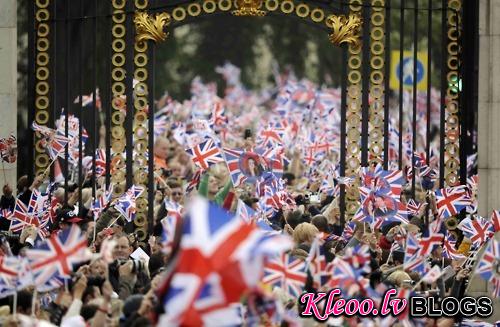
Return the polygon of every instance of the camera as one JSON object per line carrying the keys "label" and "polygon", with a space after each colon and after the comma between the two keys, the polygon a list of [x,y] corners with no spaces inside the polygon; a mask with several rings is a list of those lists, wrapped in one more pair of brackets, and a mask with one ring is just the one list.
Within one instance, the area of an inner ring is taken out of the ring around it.
{"label": "camera", "polygon": [[147,269],[146,265],[144,261],[133,259],[129,259],[131,260],[118,260],[118,265],[123,265],[130,261],[132,262],[132,272],[134,273],[138,273]]}

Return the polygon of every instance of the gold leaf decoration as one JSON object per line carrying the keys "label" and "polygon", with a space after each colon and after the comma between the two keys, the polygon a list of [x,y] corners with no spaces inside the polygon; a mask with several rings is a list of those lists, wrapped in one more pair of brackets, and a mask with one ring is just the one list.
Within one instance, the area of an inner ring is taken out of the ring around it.
{"label": "gold leaf decoration", "polygon": [[236,16],[265,16],[266,12],[259,9],[262,7],[262,0],[236,0],[236,7],[239,9],[232,12],[232,14]]}
{"label": "gold leaf decoration", "polygon": [[139,42],[150,40],[157,42],[165,41],[168,36],[168,33],[164,32],[164,28],[169,25],[171,21],[171,17],[168,13],[164,13],[156,14],[154,18],[145,12],[137,12],[134,18],[134,22],[136,27],[136,41]]}
{"label": "gold leaf decoration", "polygon": [[359,36],[360,28],[362,24],[362,20],[360,16],[356,14],[352,14],[347,17],[342,15],[340,16],[333,15],[329,16],[327,20],[327,24],[332,30],[331,34],[329,34],[329,38],[332,43],[336,45],[340,45],[343,43],[351,44],[355,44],[359,41]]}

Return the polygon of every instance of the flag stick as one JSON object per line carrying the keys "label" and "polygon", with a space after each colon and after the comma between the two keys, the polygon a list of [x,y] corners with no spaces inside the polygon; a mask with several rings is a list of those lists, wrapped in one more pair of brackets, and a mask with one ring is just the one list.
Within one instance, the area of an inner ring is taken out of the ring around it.
{"label": "flag stick", "polygon": [[56,156],[50,163],[45,170],[42,175],[44,176],[44,180],[47,176],[48,171],[49,173],[50,168],[54,162],[58,159],[58,156]]}
{"label": "flag stick", "polygon": [[35,287],[33,295],[32,304],[32,308],[31,313],[32,317],[35,317],[36,304],[37,296],[37,291],[36,287]]}
{"label": "flag stick", "polygon": [[121,212],[118,217],[110,223],[108,227],[107,228],[113,227],[111,226],[114,225],[119,218],[123,216]]}
{"label": "flag stick", "polygon": [[164,179],[155,171],[154,174],[159,180],[163,185],[164,187],[168,187],[168,185]]}
{"label": "flag stick", "polygon": [[13,314],[15,320],[17,313],[17,289],[16,287],[15,292],[13,296]]}

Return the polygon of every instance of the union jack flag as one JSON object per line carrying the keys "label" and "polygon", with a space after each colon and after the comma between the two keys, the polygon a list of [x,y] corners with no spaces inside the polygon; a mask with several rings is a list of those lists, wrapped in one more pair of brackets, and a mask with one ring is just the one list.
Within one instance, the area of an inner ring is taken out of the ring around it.
{"label": "union jack flag", "polygon": [[326,284],[330,277],[333,267],[327,263],[326,257],[324,251],[324,241],[320,237],[316,237],[311,246],[307,260],[306,259],[307,266],[313,277],[313,281],[318,288]]}
{"label": "union jack flag", "polygon": [[500,242],[494,239],[492,239],[488,244],[484,252],[482,257],[477,266],[475,272],[480,275],[480,277],[490,282],[493,286],[493,297],[500,297],[500,276],[498,272],[498,268],[500,264]]}
{"label": "union jack flag", "polygon": [[342,259],[351,265],[355,269],[363,272],[370,273],[371,270],[370,263],[371,258],[368,246],[361,246],[360,245],[353,247],[348,247],[345,249],[345,253]]}
{"label": "union jack flag", "polygon": [[282,141],[283,133],[284,132],[273,129],[263,129],[258,135],[258,142],[261,147],[265,148],[279,146],[283,145],[283,139]]}
{"label": "union jack flag", "polygon": [[366,293],[370,288],[368,279],[362,277],[361,271],[355,269],[346,261],[337,257],[333,260],[333,267],[334,267],[331,278],[327,284],[327,288],[339,288],[343,290],[344,294],[347,294],[348,296],[352,296],[354,292],[361,291],[361,293]]}
{"label": "union jack flag", "polygon": [[11,295],[20,290],[28,286],[33,285],[33,277],[29,270],[28,263],[26,259],[21,257],[11,256],[0,256],[0,298],[2,298]]}
{"label": "union jack flag", "polygon": [[208,169],[212,165],[217,163],[224,162],[223,156],[220,150],[216,145],[213,139],[206,139],[205,141],[197,145],[192,148],[187,150],[188,154],[190,155],[192,160],[195,165],[202,169]]}
{"label": "union jack flag", "polygon": [[11,223],[10,230],[14,232],[18,232],[22,230],[26,225],[32,225],[36,227],[40,227],[40,223],[38,219],[34,214],[30,214],[31,209],[24,204],[21,200],[17,199],[14,211],[10,217]]}
{"label": "union jack flag", "polygon": [[419,241],[419,255],[423,257],[427,256],[428,255],[432,252],[434,246],[437,245],[441,245],[443,241],[444,235],[440,233],[437,233],[431,230],[428,236],[422,237]]}
{"label": "union jack flag", "polygon": [[12,214],[12,212],[8,209],[1,209],[0,212],[0,217],[2,217],[6,219],[9,219]]}
{"label": "union jack flag", "polygon": [[63,135],[61,135],[57,133],[47,140],[46,148],[49,155],[52,160],[54,160],[58,157],[62,157],[63,159],[63,153],[70,140],[69,138]]}
{"label": "union jack flag", "polygon": [[264,269],[263,283],[270,285],[273,287],[278,287],[284,290],[288,294],[294,297],[298,297],[302,293],[307,277],[305,261],[294,257],[287,253],[284,253],[279,256],[271,259],[266,262]]}
{"label": "union jack flag", "polygon": [[162,246],[162,250],[166,255],[170,254],[174,243],[176,230],[181,218],[179,215],[168,215],[161,220],[162,228],[163,229],[161,242]]}
{"label": "union jack flag", "polygon": [[188,194],[193,190],[196,188],[199,183],[201,176],[201,175],[203,172],[203,170],[199,169],[197,169],[192,178],[186,186],[185,189],[185,193]]}
{"label": "union jack flag", "polygon": [[491,217],[491,223],[493,226],[494,231],[495,233],[499,231],[500,231],[500,211],[496,210],[493,210]]}
{"label": "union jack flag", "polygon": [[132,185],[130,189],[119,198],[114,206],[115,209],[129,222],[135,220],[136,212],[136,201],[139,196],[143,193],[144,189],[142,186]]}
{"label": "union jack flag", "polygon": [[243,150],[238,150],[228,149],[224,148],[224,152],[226,159],[227,166],[231,176],[232,182],[234,187],[237,187],[241,185],[246,181],[246,177],[241,170],[240,165],[240,159],[243,153]]}
{"label": "union jack flag", "polygon": [[257,212],[244,203],[242,200],[238,199],[238,203],[236,213],[236,215],[244,221],[248,223],[249,223],[257,218]]}
{"label": "union jack flag", "polygon": [[167,211],[167,215],[172,216],[176,216],[179,218],[181,218],[182,217],[184,213],[184,209],[183,206],[173,201],[171,201],[167,199],[165,199],[164,204],[165,208]]}
{"label": "union jack flag", "polygon": [[70,278],[74,265],[91,259],[91,255],[87,247],[87,240],[85,236],[77,225],[72,225],[71,228],[64,230],[60,233],[52,236],[32,249],[27,250],[26,255],[35,280],[35,285],[44,289],[47,284],[53,279]]}
{"label": "union jack flag", "polygon": [[466,257],[460,253],[455,249],[456,241],[457,240],[451,240],[449,234],[447,234],[444,239],[443,244],[443,257],[454,260],[464,259]]}
{"label": "union jack flag", "polygon": [[289,238],[281,235],[271,235],[263,233],[253,225],[247,224],[223,209],[205,199],[198,197],[193,199],[187,215],[183,222],[183,233],[174,269],[160,289],[161,298],[166,313],[159,318],[159,325],[175,325],[198,326],[204,325],[209,317],[218,317],[212,319],[211,324],[230,324],[234,322],[229,318],[225,319],[217,314],[229,308],[231,304],[239,301],[243,293],[247,291],[249,287],[255,287],[259,283],[263,270],[264,260],[269,256],[278,254],[291,248],[293,244]]}
{"label": "union jack flag", "polygon": [[439,216],[444,219],[453,216],[457,214],[471,204],[471,200],[467,192],[467,188],[463,185],[454,187],[441,189],[435,191],[436,200],[436,204]]}
{"label": "union jack flag", "polygon": [[411,233],[407,235],[406,251],[404,259],[404,266],[405,270],[416,271],[422,274],[427,271],[427,264],[424,257],[420,255],[420,251],[419,242],[415,236]]}
{"label": "union jack flag", "polygon": [[406,206],[408,213],[414,216],[418,216],[421,210],[427,204],[423,203],[418,203],[414,200],[413,199],[409,199]]}
{"label": "union jack flag", "polygon": [[100,177],[105,175],[106,171],[106,151],[102,149],[96,149],[95,160],[95,173],[97,177]]}
{"label": "union jack flag", "polygon": [[224,126],[228,121],[227,117],[224,114],[225,109],[221,102],[215,102],[213,108],[212,115],[210,121],[212,125],[217,126]]}
{"label": "union jack flag", "polygon": [[477,216],[474,220],[468,217],[461,221],[457,228],[463,232],[464,236],[470,239],[472,243],[475,247],[479,247],[494,235],[494,228],[492,224],[481,217]]}
{"label": "union jack flag", "polygon": [[91,207],[90,209],[93,215],[94,221],[96,221],[104,210],[109,204],[111,202],[112,196],[113,185],[110,185],[110,189],[105,191],[104,192],[99,198],[92,202]]}

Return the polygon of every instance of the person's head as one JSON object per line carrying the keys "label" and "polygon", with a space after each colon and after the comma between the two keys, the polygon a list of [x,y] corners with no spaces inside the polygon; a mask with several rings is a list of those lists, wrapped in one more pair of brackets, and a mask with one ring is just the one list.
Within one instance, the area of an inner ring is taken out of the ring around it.
{"label": "person's head", "polygon": [[310,245],[313,241],[316,236],[319,232],[319,231],[313,224],[309,223],[300,223],[294,230],[293,235],[293,239],[296,245],[305,244]]}
{"label": "person's head", "polygon": [[156,138],[154,145],[154,155],[159,158],[162,159],[167,159],[167,158],[169,154],[169,141],[165,137],[159,136],[161,137]]}
{"label": "person's head", "polygon": [[89,267],[90,269],[90,273],[92,277],[100,277],[105,278],[106,276],[107,269],[107,265],[105,261],[101,259],[97,259],[92,262],[91,263]]}
{"label": "person's head", "polygon": [[19,193],[25,191],[29,186],[29,182],[28,177],[27,175],[23,175],[18,179],[17,186],[17,192]]}
{"label": "person's head", "polygon": [[397,270],[393,272],[387,277],[387,280],[398,287],[400,287],[402,286],[404,281],[410,281],[412,280],[409,274],[402,270]]}
{"label": "person's head", "polygon": [[169,165],[169,167],[171,172],[171,176],[177,178],[178,178],[182,177],[182,168],[180,164],[176,162],[171,162]]}
{"label": "person's head", "polygon": [[133,252],[133,248],[130,243],[129,239],[125,233],[120,233],[115,236],[116,244],[113,250],[113,259],[116,260],[125,260],[129,259],[130,254]]}
{"label": "person's head", "polygon": [[3,186],[3,194],[7,197],[11,197],[12,195],[13,190],[12,189],[9,184],[7,184]]}
{"label": "person's head", "polygon": [[248,165],[249,169],[254,169],[256,165],[256,163],[254,159],[253,158],[249,158],[248,161]]}
{"label": "person's head", "polygon": [[325,216],[321,215],[317,215],[312,218],[311,223],[321,232],[325,233],[329,233],[328,222]]}
{"label": "person's head", "polygon": [[295,210],[287,215],[286,220],[290,226],[294,229],[299,225],[301,221],[302,213],[300,210]]}
{"label": "person's head", "polygon": [[169,182],[169,186],[171,190],[170,197],[171,195],[171,200],[177,203],[182,204],[183,204],[184,200],[184,194],[181,185],[177,182]]}
{"label": "person's head", "polygon": [[208,180],[208,191],[209,195],[215,195],[219,190],[219,182],[217,178],[215,176],[211,175],[210,176]]}

